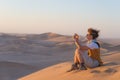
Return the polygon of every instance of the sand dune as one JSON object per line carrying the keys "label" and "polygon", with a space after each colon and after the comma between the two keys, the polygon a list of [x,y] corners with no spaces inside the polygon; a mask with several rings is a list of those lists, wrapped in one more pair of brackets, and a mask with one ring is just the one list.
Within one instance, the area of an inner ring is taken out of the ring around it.
{"label": "sand dune", "polygon": [[[102,57],[103,61],[104,59],[105,65],[106,66],[99,67],[94,69],[90,69],[86,71],[78,71],[67,73],[66,72],[70,67],[72,63],[70,62],[73,60],[73,56],[75,48],[75,46],[71,36],[67,36],[54,33],[53,33],[49,32],[51,33],[35,34],[5,34],[1,33],[0,36],[0,80],[18,80],[16,79],[23,80],[80,80],[78,79],[87,80],[91,80],[92,77],[93,79],[94,80],[119,80],[119,70],[120,70],[119,66],[120,62],[119,60],[120,52],[120,46],[118,41],[118,45],[116,42],[116,40],[109,40],[110,42],[104,42],[104,40],[101,40],[101,44],[102,48],[101,47]],[[111,44],[111,42],[115,43],[116,45]]]}
{"label": "sand dune", "polygon": [[[68,63],[68,62],[55,65],[44,69],[37,72],[31,74],[22,78],[17,79],[20,80],[119,80],[120,78],[120,61],[119,63],[120,59],[120,58],[118,58],[120,55],[120,53],[115,53],[117,54],[110,55],[109,58],[108,57],[108,56],[103,59],[105,61],[104,66],[99,67],[91,69],[86,70],[84,71],[80,71],[66,72],[66,70],[70,68],[71,64],[72,63]],[[108,62],[107,60],[106,62],[106,58],[108,59],[110,60]],[[119,62],[116,62],[117,61]]]}
{"label": "sand dune", "polygon": [[0,80],[16,80],[18,78],[26,75],[29,74],[34,71],[37,70],[36,68],[30,65],[23,64],[21,63],[11,62],[5,61],[1,61],[0,64]]}

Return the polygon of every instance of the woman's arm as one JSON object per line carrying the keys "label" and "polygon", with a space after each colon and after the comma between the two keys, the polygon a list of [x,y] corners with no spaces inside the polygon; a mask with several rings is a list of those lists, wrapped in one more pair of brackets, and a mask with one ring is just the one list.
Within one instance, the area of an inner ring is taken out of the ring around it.
{"label": "woman's arm", "polygon": [[81,46],[79,42],[79,39],[75,39],[75,45],[76,45],[78,49],[85,50],[91,49],[89,47],[85,46]]}

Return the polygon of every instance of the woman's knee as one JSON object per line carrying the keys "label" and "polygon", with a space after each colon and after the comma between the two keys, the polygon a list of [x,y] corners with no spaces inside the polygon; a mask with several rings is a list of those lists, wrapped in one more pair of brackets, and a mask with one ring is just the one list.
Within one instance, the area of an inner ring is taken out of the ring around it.
{"label": "woman's knee", "polygon": [[74,51],[77,52],[79,53],[79,49],[78,48]]}

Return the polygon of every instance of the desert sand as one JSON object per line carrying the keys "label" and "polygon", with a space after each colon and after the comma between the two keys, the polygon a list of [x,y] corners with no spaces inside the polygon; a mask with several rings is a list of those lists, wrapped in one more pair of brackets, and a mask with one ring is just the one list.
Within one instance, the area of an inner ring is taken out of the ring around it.
{"label": "desert sand", "polygon": [[104,66],[99,67],[95,68],[82,71],[76,71],[70,72],[66,72],[66,70],[70,68],[71,64],[70,62],[67,62],[55,65],[52,66],[36,72],[24,77],[19,79],[20,80],[119,80],[120,78],[120,61],[119,63],[120,59],[120,53],[114,53],[116,54],[112,54],[108,56],[106,56],[103,58],[104,64]]}
{"label": "desert sand", "polygon": [[71,65],[73,62],[73,58],[75,47],[74,43],[71,36],[62,35],[54,33],[33,34],[9,34],[1,33],[0,36],[0,80],[120,80],[120,55],[120,39],[100,39],[101,47],[102,45],[101,52],[101,53],[104,64],[103,66],[83,71],[78,71],[66,72],[71,66]]}

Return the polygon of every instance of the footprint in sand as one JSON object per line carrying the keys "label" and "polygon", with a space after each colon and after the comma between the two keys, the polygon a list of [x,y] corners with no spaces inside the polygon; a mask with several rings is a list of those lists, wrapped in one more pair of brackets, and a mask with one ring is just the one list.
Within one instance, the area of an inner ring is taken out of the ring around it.
{"label": "footprint in sand", "polygon": [[109,68],[103,71],[106,73],[114,73],[118,71],[112,68]]}
{"label": "footprint in sand", "polygon": [[91,73],[100,73],[100,71],[98,70],[92,70]]}

